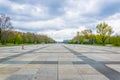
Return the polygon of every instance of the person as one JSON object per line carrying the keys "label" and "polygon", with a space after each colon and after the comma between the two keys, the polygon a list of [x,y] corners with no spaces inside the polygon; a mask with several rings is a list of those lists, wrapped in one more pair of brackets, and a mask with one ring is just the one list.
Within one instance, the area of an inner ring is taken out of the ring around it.
{"label": "person", "polygon": [[22,50],[24,50],[24,44],[22,44]]}

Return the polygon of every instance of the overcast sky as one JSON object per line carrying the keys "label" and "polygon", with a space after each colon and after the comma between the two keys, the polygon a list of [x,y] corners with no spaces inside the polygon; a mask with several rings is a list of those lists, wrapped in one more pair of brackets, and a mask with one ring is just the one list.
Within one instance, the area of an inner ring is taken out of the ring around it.
{"label": "overcast sky", "polygon": [[120,0],[0,0],[0,13],[3,13],[11,17],[11,20],[15,30],[22,31],[34,32],[35,33],[46,34],[56,40],[59,41],[65,40],[73,38],[73,36],[75,36],[77,31],[80,31],[88,28],[93,30],[95,34],[95,31],[96,25],[101,22],[105,22],[109,24],[113,29],[115,33],[116,34],[120,34]]}

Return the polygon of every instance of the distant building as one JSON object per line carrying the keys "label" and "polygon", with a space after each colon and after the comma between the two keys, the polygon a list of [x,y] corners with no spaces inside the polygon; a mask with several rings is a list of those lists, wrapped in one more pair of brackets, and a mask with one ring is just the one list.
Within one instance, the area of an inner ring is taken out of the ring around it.
{"label": "distant building", "polygon": [[68,43],[69,40],[63,40],[63,43]]}

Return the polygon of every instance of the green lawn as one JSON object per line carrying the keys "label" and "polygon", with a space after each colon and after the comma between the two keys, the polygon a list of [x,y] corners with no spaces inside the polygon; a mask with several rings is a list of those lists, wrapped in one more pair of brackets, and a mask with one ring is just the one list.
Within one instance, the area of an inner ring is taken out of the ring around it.
{"label": "green lawn", "polygon": [[[0,42],[0,47],[11,46],[19,46],[23,44],[18,44],[8,43],[4,45],[3,46]],[[36,45],[34,44],[30,44],[26,43],[23,45]]]}
{"label": "green lawn", "polygon": [[[101,44],[84,44],[82,45],[86,45],[97,46],[104,46]],[[111,47],[109,46],[116,47],[120,47],[120,46],[118,46],[110,44],[105,44],[105,46]]]}

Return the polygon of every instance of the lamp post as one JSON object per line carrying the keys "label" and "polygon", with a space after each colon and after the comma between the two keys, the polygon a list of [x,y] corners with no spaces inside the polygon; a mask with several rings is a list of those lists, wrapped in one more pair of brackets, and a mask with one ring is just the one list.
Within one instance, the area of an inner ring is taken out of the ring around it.
{"label": "lamp post", "polygon": [[22,33],[23,40],[22,43],[22,50],[24,50],[24,33]]}
{"label": "lamp post", "polygon": [[80,34],[81,33],[77,32],[77,44],[79,44],[79,38]]}

